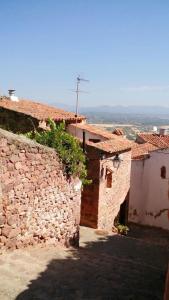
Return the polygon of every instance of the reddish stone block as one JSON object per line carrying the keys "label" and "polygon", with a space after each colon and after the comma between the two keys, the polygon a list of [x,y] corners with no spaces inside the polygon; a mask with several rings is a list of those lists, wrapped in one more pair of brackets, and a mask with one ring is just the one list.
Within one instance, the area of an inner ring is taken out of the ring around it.
{"label": "reddish stone block", "polygon": [[0,148],[2,148],[6,147],[7,143],[7,139],[3,138],[1,139]]}
{"label": "reddish stone block", "polygon": [[18,216],[16,215],[12,215],[8,216],[7,220],[7,224],[11,226],[15,224],[17,224],[18,220]]}
{"label": "reddish stone block", "polygon": [[16,162],[15,165],[15,169],[17,170],[22,168],[22,166],[21,162]]}
{"label": "reddish stone block", "polygon": [[12,227],[6,224],[5,224],[3,228],[1,230],[1,234],[7,238],[9,238],[10,233],[12,229]]}
{"label": "reddish stone block", "polygon": [[9,238],[14,238],[18,236],[21,232],[20,228],[15,228],[11,230],[9,234]]}
{"label": "reddish stone block", "polygon": [[4,236],[0,236],[0,241],[2,244],[6,244],[7,238]]}
{"label": "reddish stone block", "polygon": [[10,239],[12,240],[8,239],[6,242],[6,247],[9,249],[14,250],[16,247],[16,239]]}
{"label": "reddish stone block", "polygon": [[0,215],[0,226],[4,225],[5,224],[5,220],[6,220],[4,215]]}
{"label": "reddish stone block", "polygon": [[26,159],[25,153],[21,152],[19,154],[20,159],[23,161]]}
{"label": "reddish stone block", "polygon": [[10,158],[10,162],[16,163],[15,162],[19,161],[19,156],[17,155],[11,155]]}

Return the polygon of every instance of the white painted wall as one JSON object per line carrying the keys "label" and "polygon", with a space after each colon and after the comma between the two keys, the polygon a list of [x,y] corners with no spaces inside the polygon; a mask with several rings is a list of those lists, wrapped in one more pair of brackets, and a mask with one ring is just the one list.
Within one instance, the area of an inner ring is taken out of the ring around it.
{"label": "white painted wall", "polygon": [[[80,139],[82,140],[83,138],[83,132],[84,130],[80,128],[77,127],[76,130],[74,125],[73,127],[70,123],[67,128],[67,131],[74,136],[75,136]],[[107,140],[107,139],[102,136],[98,135],[99,134],[90,133],[89,131],[85,130],[85,140],[88,141],[90,139],[100,139],[100,142]]]}
{"label": "white painted wall", "polygon": [[[132,160],[131,171],[130,197],[129,204],[129,221],[142,224],[147,225],[164,228],[169,230],[169,149],[165,150],[159,150],[151,153],[149,158],[142,160]],[[166,167],[166,179],[161,178],[161,169],[162,165]]]}

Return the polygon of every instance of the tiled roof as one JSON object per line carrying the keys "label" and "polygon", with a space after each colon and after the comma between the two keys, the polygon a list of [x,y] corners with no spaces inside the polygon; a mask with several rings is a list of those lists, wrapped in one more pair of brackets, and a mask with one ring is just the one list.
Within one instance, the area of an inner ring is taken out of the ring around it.
{"label": "tiled roof", "polygon": [[114,138],[101,142],[97,143],[87,142],[87,144],[89,144],[91,146],[104,152],[114,154],[120,152],[131,150],[132,144],[131,142],[124,138],[119,138],[118,136],[114,136]]}
{"label": "tiled roof", "polygon": [[138,136],[137,140],[141,138],[141,139],[143,142],[147,142],[151,144],[160,148],[162,147],[163,148],[168,148],[169,146],[169,135],[166,135],[162,136],[158,134],[154,133],[139,133]]}
{"label": "tiled roof", "polygon": [[151,152],[159,149],[159,147],[153,145],[147,142],[143,144],[133,143],[132,146],[132,159],[141,159],[143,158]]}
{"label": "tiled roof", "polygon": [[[96,143],[90,142],[91,141],[86,141],[86,144],[104,152],[114,154],[112,153],[116,153],[126,151],[131,149],[132,143],[128,140],[123,137],[107,132],[109,131],[104,130],[92,125],[88,124],[79,123],[77,124],[77,128],[90,132],[90,133],[100,135],[100,136],[105,138],[105,141],[100,142]],[[76,127],[76,126],[75,124],[71,124],[71,126]]]}
{"label": "tiled roof", "polygon": [[70,112],[67,112],[61,109],[56,108],[48,105],[27,100],[21,99],[17,102],[12,101],[6,97],[2,98],[0,98],[0,107],[10,110],[28,115],[38,120],[46,120],[49,118],[53,119],[55,121],[63,121],[61,120],[70,121],[75,121],[77,118],[77,121],[85,120],[86,118],[85,117],[80,115],[76,118],[74,113]]}
{"label": "tiled roof", "polygon": [[[114,138],[115,135],[105,130],[99,128],[95,126],[88,124],[78,123],[77,126],[77,128],[79,128],[83,130],[87,131],[94,134],[101,135],[99,136],[103,137],[107,139],[111,139]],[[75,123],[70,125],[76,127]]]}

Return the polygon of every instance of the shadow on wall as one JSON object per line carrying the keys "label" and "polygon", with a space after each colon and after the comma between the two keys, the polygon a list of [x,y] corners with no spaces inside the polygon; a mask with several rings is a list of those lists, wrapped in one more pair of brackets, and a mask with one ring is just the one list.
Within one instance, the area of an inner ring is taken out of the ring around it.
{"label": "shadow on wall", "polygon": [[30,283],[27,290],[23,291],[15,300],[51,300],[62,299],[70,300],[79,299],[92,300],[97,299],[104,300],[121,300],[125,299],[136,300],[154,300],[163,298],[165,276],[169,255],[169,251],[167,247],[157,246],[132,238],[118,236],[114,235],[105,239],[103,238],[96,242],[88,242],[84,248],[68,250],[69,256],[65,259],[55,259],[51,261],[44,272],[40,273],[38,278]]}

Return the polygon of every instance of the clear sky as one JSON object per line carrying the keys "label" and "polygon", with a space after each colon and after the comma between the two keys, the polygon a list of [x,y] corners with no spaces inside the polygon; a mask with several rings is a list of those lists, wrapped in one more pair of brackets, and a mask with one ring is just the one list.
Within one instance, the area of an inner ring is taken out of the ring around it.
{"label": "clear sky", "polygon": [[9,87],[16,88],[18,96],[55,103],[61,102],[74,105],[76,95],[70,90],[75,88],[75,79],[78,74],[90,80],[90,83],[82,83],[81,89],[89,92],[80,96],[80,104],[84,106],[101,105],[160,105],[169,106],[169,0],[160,0],[0,0],[0,92],[5,94]]}

